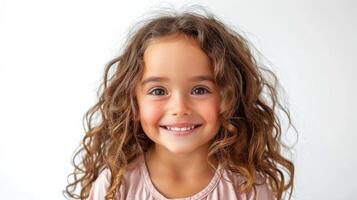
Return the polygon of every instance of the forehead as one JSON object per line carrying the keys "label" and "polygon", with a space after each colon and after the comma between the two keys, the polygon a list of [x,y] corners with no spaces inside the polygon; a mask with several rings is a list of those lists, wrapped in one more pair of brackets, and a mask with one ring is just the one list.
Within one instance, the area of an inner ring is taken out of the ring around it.
{"label": "forehead", "polygon": [[205,53],[200,47],[195,39],[190,38],[183,35],[173,35],[152,40],[148,45],[144,53],[144,72],[143,79],[147,76],[167,76],[173,78],[181,77],[185,77],[203,75],[213,75],[213,69],[209,57]]}

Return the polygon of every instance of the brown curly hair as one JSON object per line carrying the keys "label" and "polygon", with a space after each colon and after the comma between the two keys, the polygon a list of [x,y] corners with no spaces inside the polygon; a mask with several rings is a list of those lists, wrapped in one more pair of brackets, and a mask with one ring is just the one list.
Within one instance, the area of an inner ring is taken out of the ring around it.
{"label": "brown curly hair", "polygon": [[[223,23],[212,14],[205,11],[205,15],[187,11],[182,13],[172,12],[162,12],[157,16],[147,19],[142,26],[130,33],[123,51],[119,56],[108,63],[105,69],[103,83],[98,91],[99,101],[86,112],[83,121],[87,127],[86,133],[79,148],[73,158],[74,172],[68,176],[74,178],[73,182],[69,182],[64,193],[68,197],[76,199],[86,199],[89,194],[92,184],[105,167],[111,171],[110,185],[106,195],[106,199],[113,199],[120,185],[124,184],[123,177],[127,166],[139,156],[146,152],[154,143],[144,134],[140,124],[134,117],[138,112],[138,105],[135,95],[135,88],[143,73],[143,54],[150,40],[175,34],[183,34],[196,40],[213,64],[215,81],[220,90],[220,94],[224,107],[220,111],[221,126],[210,147],[208,157],[215,156],[221,164],[234,172],[241,174],[246,180],[238,189],[242,192],[248,191],[253,187],[255,192],[254,173],[257,172],[264,177],[276,199],[282,199],[284,192],[290,189],[289,200],[293,192],[294,180],[294,166],[292,162],[283,156],[281,147],[289,148],[281,141],[282,127],[277,111],[282,111],[288,119],[288,125],[295,128],[292,124],[289,110],[280,103],[277,89],[278,81],[273,72],[257,62],[253,55],[252,46],[246,39]],[[268,80],[263,72],[269,73],[274,80]],[[79,185],[81,186],[79,195],[74,192]],[[80,163],[75,163],[78,158]]]}

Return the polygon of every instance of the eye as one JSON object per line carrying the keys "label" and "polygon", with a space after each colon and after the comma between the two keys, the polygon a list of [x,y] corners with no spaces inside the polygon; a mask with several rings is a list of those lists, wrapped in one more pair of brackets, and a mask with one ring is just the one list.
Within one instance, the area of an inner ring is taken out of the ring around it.
{"label": "eye", "polygon": [[[209,90],[204,87],[196,87],[196,88],[192,90],[195,95],[202,95],[206,94],[211,93]],[[148,94],[155,96],[161,96],[165,95],[165,90],[161,88],[155,88],[151,90]]]}
{"label": "eye", "polygon": [[209,93],[211,92],[207,89],[203,87],[198,87],[193,90],[197,95],[198,92],[198,95],[202,95],[208,93]]}
{"label": "eye", "polygon": [[159,88],[156,88],[152,90],[147,94],[155,95],[153,96],[160,96],[165,94],[165,91],[163,89]]}

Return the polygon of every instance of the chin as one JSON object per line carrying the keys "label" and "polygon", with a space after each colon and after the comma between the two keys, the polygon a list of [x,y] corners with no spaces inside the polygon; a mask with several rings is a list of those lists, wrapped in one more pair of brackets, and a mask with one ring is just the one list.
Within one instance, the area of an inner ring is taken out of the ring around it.
{"label": "chin", "polygon": [[179,146],[176,143],[176,146],[170,147],[166,147],[171,153],[176,154],[188,154],[192,153],[196,149],[195,147],[191,145],[187,145]]}

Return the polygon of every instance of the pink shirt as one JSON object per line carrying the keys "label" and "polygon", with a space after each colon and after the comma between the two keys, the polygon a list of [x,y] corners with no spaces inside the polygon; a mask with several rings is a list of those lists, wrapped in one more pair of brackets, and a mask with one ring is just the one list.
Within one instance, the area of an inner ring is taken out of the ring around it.
{"label": "pink shirt", "polygon": [[[183,198],[176,198],[170,200],[217,200],[221,199],[228,200],[233,200],[237,199],[242,200],[254,200],[254,194],[253,190],[247,194],[242,194],[237,192],[233,184],[234,183],[241,183],[244,179],[237,174],[223,168],[219,164],[218,168],[210,182],[204,189],[192,196]],[[127,171],[124,175],[124,179],[126,186],[121,185],[119,189],[119,193],[122,194],[120,199],[139,200],[169,200],[156,189],[151,180],[143,156],[140,156],[134,163],[134,167]],[[103,200],[107,189],[110,183],[110,173],[109,169],[104,169],[93,184],[89,196],[89,200]],[[256,200],[272,200],[274,199],[271,192],[268,188],[266,184],[256,186],[257,196]],[[115,199],[119,200],[119,196]]]}

